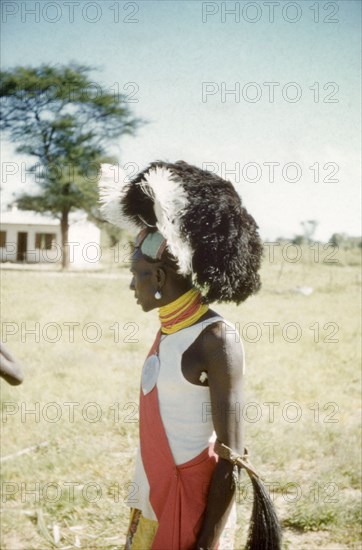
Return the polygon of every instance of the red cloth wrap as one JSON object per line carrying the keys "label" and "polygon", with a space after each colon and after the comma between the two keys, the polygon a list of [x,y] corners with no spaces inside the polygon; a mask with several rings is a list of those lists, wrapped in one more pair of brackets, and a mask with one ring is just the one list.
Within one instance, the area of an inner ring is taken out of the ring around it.
{"label": "red cloth wrap", "polygon": [[[206,448],[198,455],[186,463],[176,466],[170,448],[161,417],[159,408],[157,385],[145,396],[141,388],[140,395],[140,431],[141,453],[143,463],[150,487],[150,500],[159,524],[152,546],[152,550],[194,550],[197,537],[200,530],[206,506],[209,485],[217,462],[217,456],[213,451],[213,444]],[[160,331],[148,355],[149,356],[157,352],[160,338]]]}

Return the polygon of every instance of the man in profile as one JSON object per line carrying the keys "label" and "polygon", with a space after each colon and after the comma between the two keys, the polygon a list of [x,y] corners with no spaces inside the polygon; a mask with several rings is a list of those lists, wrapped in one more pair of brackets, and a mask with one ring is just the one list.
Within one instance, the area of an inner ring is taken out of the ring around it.
{"label": "man in profile", "polygon": [[[231,515],[240,467],[244,468],[251,478],[255,497],[247,550],[280,550],[280,531],[272,503],[258,475],[248,462],[242,439],[241,419],[230,413],[242,399],[244,357],[242,345],[230,323],[208,306],[212,302],[232,302],[239,304],[260,288],[259,270],[262,253],[262,246],[255,221],[243,206],[232,184],[211,173],[181,161],[174,163],[154,162],[123,188],[116,189],[113,170],[103,171],[100,183],[103,217],[120,227],[128,222],[141,229],[136,238],[131,266],[132,280],[129,288],[145,313],[158,308],[160,325],[142,371],[140,397],[140,445],[137,456],[134,482],[138,492],[138,503],[132,510],[125,550],[197,550],[233,548],[233,542],[227,542],[224,536],[228,520]],[[209,414],[203,414],[204,405],[208,406]]]}

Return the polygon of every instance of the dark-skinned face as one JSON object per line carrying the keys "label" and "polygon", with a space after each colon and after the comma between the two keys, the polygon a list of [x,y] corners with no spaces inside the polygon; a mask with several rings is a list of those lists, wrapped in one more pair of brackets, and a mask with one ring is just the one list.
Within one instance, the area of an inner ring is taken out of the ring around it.
{"label": "dark-skinned face", "polygon": [[132,257],[131,267],[130,270],[132,274],[132,278],[130,286],[130,289],[134,291],[137,302],[145,312],[147,312],[159,306],[159,302],[155,299],[154,295],[157,289],[157,271],[155,266],[144,259],[140,253],[136,250]]}

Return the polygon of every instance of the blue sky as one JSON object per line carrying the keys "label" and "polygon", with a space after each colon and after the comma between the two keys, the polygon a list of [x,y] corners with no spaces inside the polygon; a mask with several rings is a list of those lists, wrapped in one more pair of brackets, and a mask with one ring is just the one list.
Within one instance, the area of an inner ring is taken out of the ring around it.
{"label": "blue sky", "polygon": [[[246,206],[258,221],[263,238],[290,237],[301,232],[300,222],[313,219],[319,222],[315,237],[326,241],[334,231],[360,234],[360,15],[361,3],[349,0],[334,2],[314,1],[244,2],[156,1],[120,2],[114,1],[43,2],[17,1],[2,2],[2,67],[75,62],[95,66],[94,81],[130,94],[138,101],[129,105],[135,113],[149,121],[134,138],[121,138],[119,142],[110,144],[110,151],[118,155],[120,163],[141,168],[154,159],[177,160],[182,159],[211,169],[234,182]],[[17,174],[2,183],[4,204],[13,198],[12,194],[23,187]],[[3,146],[3,163],[21,159],[15,155],[13,146],[6,142]]]}

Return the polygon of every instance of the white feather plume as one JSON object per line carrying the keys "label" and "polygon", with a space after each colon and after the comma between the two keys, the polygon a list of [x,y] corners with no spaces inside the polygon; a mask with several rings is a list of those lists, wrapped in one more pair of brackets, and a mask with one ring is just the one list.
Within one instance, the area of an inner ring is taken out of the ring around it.
{"label": "white feather plume", "polygon": [[126,218],[123,214],[121,206],[121,200],[124,193],[124,186],[128,183],[127,174],[118,164],[113,165],[109,164],[101,164],[100,176],[98,181],[99,193],[99,200],[101,204],[100,210],[103,217],[109,222],[121,228],[129,228],[137,229],[135,225]]}
{"label": "white feather plume", "polygon": [[154,209],[157,220],[157,228],[165,236],[170,251],[178,260],[180,274],[186,275],[192,273],[192,258],[193,252],[191,247],[188,242],[181,238],[180,229],[180,216],[188,203],[188,198],[184,189],[181,184],[174,180],[172,172],[165,168],[157,166],[144,175],[145,182],[141,184],[145,193],[152,197],[154,201]]}

